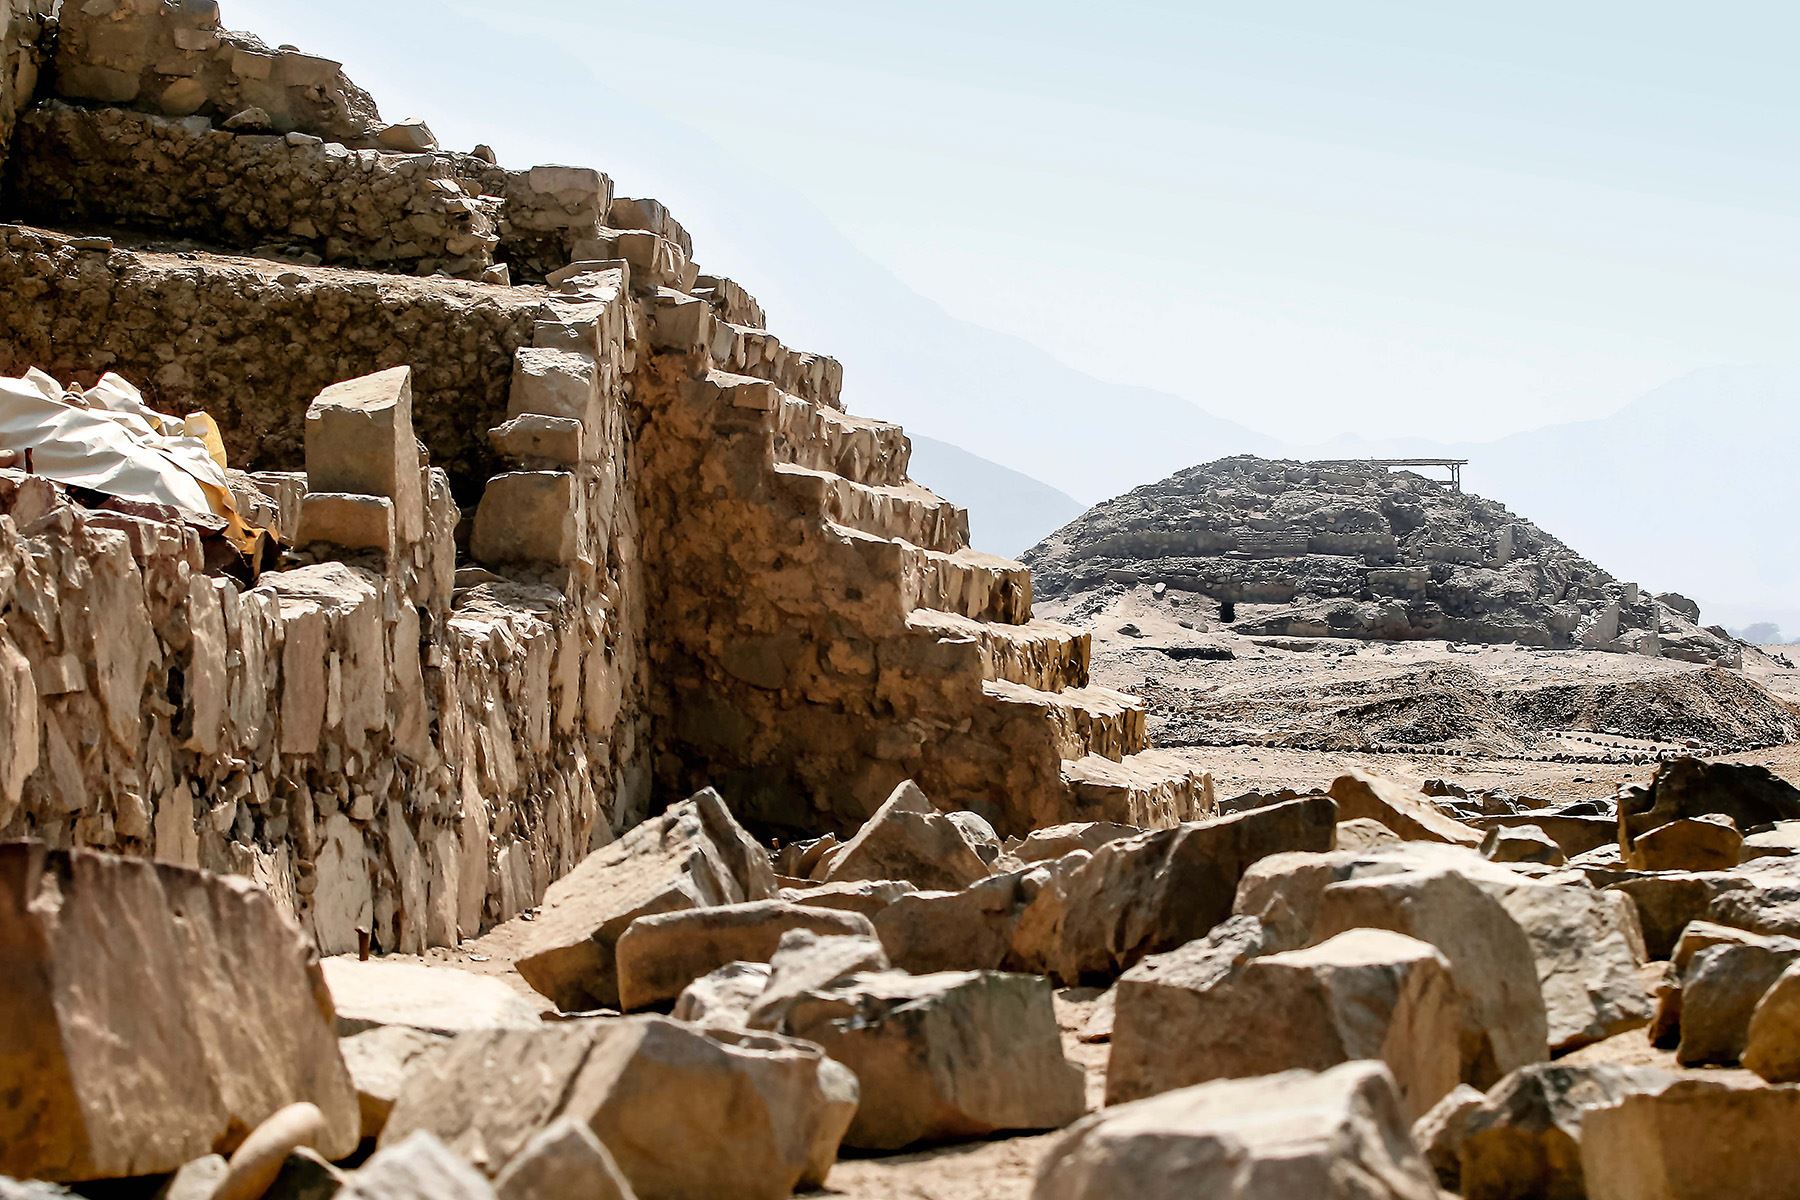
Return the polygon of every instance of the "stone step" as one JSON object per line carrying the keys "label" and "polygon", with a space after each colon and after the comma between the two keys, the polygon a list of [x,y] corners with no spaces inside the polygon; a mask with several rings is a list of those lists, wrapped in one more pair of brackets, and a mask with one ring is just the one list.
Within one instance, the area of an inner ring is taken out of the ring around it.
{"label": "stone step", "polygon": [[966,548],[947,553],[881,537],[834,523],[827,524],[838,539],[863,554],[872,573],[895,581],[902,615],[923,608],[962,615],[984,623],[1023,624],[1031,620],[1032,591],[1030,570],[1018,562]]}
{"label": "stone step", "polygon": [[1196,768],[1172,751],[1145,749],[1116,761],[1095,753],[1063,763],[1061,775],[1070,797],[1070,821],[1111,821],[1147,828],[1159,828],[1216,814],[1216,804],[1211,775]]}
{"label": "stone step", "polygon": [[1043,721],[1062,760],[1077,760],[1094,754],[1115,761],[1148,749],[1144,701],[1097,685],[1049,692],[1002,680],[983,683],[983,692],[998,709],[1002,724],[1018,721]]}
{"label": "stone step", "polygon": [[831,523],[948,554],[968,546],[967,512],[917,484],[866,485],[833,473],[787,463],[777,463],[774,469],[779,485],[806,505],[813,506]]}
{"label": "stone step", "polygon": [[835,474],[868,485],[897,485],[905,483],[911,447],[902,427],[815,405],[799,397],[784,395],[776,415],[776,453],[778,461]]}
{"label": "stone step", "polygon": [[749,328],[766,329],[767,323],[764,311],[753,295],[731,279],[702,273],[696,278],[692,294],[706,301],[721,319],[730,323]]}
{"label": "stone step", "polygon": [[908,629],[935,637],[942,643],[967,644],[978,659],[982,679],[1020,684],[1030,688],[1051,692],[1084,687],[1089,683],[1090,634],[1046,619],[1020,624],[1004,624],[981,621],[949,612],[921,608],[908,615]]}
{"label": "stone step", "polygon": [[842,367],[835,359],[789,348],[767,330],[719,322],[711,348],[715,365],[726,371],[768,380],[786,392],[820,406],[841,409]]}

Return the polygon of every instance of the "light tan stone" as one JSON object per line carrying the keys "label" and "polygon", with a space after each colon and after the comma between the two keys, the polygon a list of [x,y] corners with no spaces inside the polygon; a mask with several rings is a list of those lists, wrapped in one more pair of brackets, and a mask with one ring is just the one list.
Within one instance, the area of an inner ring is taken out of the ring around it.
{"label": "light tan stone", "polygon": [[1339,818],[1343,820],[1365,818],[1381,822],[1404,840],[1440,842],[1470,847],[1480,847],[1482,834],[1442,812],[1417,788],[1401,780],[1379,777],[1356,768],[1338,777],[1330,787],[1330,795],[1337,801]]}
{"label": "light tan stone", "polygon": [[835,856],[825,879],[831,882],[902,879],[920,888],[961,888],[990,875],[990,868],[982,861],[960,827],[945,814],[938,812],[917,785],[909,781],[901,783],[851,840]]}
{"label": "light tan stone", "polygon": [[1217,1079],[1242,1078],[1297,1068],[1320,1070],[1354,1059],[1381,1059],[1393,1074],[1407,1121],[1417,1119],[1460,1080],[1461,1001],[1444,955],[1423,942],[1384,930],[1352,929],[1304,950],[1256,956],[1254,930],[1240,928],[1249,918],[1234,918],[1206,939],[1138,963],[1118,983],[1106,1088],[1110,1105]]}
{"label": "light tan stone", "polygon": [[606,1147],[586,1124],[564,1117],[543,1128],[511,1161],[493,1184],[501,1200],[635,1200],[635,1196]]}
{"label": "light tan stone", "polygon": [[611,1151],[620,1170],[641,1198],[731,1196],[752,1200],[785,1200],[803,1181],[820,1184],[856,1105],[854,1084],[845,1094],[842,1074],[814,1045],[772,1034],[695,1029],[659,1016],[549,1024],[541,1029],[477,1031],[461,1035],[448,1050],[409,1075],[380,1140],[385,1149],[420,1130],[434,1134],[488,1175],[498,1175],[541,1129],[564,1116],[585,1123]]}
{"label": "light tan stone", "polygon": [[358,1094],[362,1138],[376,1137],[384,1126],[402,1087],[406,1073],[413,1064],[449,1045],[449,1037],[402,1025],[381,1025],[341,1039],[340,1049]]}
{"label": "light tan stone", "polygon": [[853,974],[790,996],[778,1008],[760,1007],[754,1023],[813,1042],[856,1074],[862,1098],[844,1144],[865,1149],[894,1150],[917,1143],[983,1136],[1002,1131],[1060,1128],[1084,1112],[1083,1072],[1064,1058],[1048,981],[1030,976],[992,972],[945,972],[918,976],[892,970]]}
{"label": "light tan stone", "polygon": [[412,373],[409,367],[399,367],[327,387],[308,407],[306,421],[306,461],[309,492],[344,493],[384,497],[392,501],[397,538],[406,543],[417,542],[424,534],[423,474],[412,419]]}
{"label": "light tan stone", "polygon": [[302,1102],[281,1108],[261,1122],[232,1154],[228,1161],[226,1175],[212,1194],[212,1200],[260,1200],[275,1181],[290,1153],[303,1147],[315,1147],[326,1134],[324,1115],[315,1104]]}
{"label": "light tan stone", "polygon": [[859,914],[807,907],[778,900],[763,900],[641,916],[634,920],[617,940],[616,957],[621,1008],[633,1011],[670,1005],[693,981],[726,964],[740,961],[761,962],[773,957],[787,931],[803,928],[818,936],[874,936],[874,927]]}
{"label": "light tan stone", "polygon": [[500,980],[449,967],[348,957],[326,958],[321,966],[336,1009],[338,1034],[344,1037],[384,1026],[402,1026],[449,1037],[469,1029],[537,1024],[540,1009]]}
{"label": "light tan stone", "polygon": [[331,1005],[309,944],[264,891],[241,879],[84,852],[48,852],[39,844],[0,845],[0,960],[12,964],[10,985],[0,991],[0,1075],[22,1090],[0,1110],[0,1173],[78,1181],[165,1172],[234,1140],[286,1105],[310,1100],[324,1113],[319,1149],[338,1157],[355,1148],[360,1124],[355,1092],[331,1031]]}
{"label": "light tan stone", "polygon": [[1746,1086],[1723,1080],[1684,1078],[1659,1089],[1624,1096],[1587,1114],[1580,1131],[1580,1157],[1590,1200],[1702,1200],[1713,1197],[1731,1197],[1735,1200],[1774,1200],[1794,1194],[1792,1150],[1800,1136],[1800,1089],[1790,1086]]}
{"label": "light tan stone", "polygon": [[1057,1141],[1038,1167],[1031,1200],[1185,1200],[1197,1196],[1228,1196],[1236,1200],[1438,1200],[1430,1169],[1411,1142],[1391,1080],[1380,1063],[1355,1062],[1320,1073],[1293,1071],[1250,1079],[1212,1082],[1105,1109],[1079,1122]]}

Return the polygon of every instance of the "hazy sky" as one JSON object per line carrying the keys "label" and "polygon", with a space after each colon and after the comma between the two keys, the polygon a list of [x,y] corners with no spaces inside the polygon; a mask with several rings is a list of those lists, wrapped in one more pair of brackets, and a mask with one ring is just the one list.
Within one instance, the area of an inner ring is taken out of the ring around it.
{"label": "hazy sky", "polygon": [[[498,93],[523,93],[577,121],[596,81],[769,167],[873,257],[957,316],[1024,337],[1100,378],[1161,388],[1276,435],[1304,442],[1342,431],[1467,439],[1609,412],[1667,379],[1711,363],[1796,361],[1795,315],[1800,312],[1800,84],[1792,65],[1800,8],[1786,3],[1530,2],[1499,6],[1370,0],[1075,4],[918,0],[903,7],[787,0],[671,3],[225,0],[226,22],[342,59],[395,117],[417,96],[448,143],[488,134],[504,150],[561,156],[553,128],[486,130],[479,116]],[[585,62],[592,76],[533,61],[530,40]],[[664,195],[678,215],[722,200]]]}

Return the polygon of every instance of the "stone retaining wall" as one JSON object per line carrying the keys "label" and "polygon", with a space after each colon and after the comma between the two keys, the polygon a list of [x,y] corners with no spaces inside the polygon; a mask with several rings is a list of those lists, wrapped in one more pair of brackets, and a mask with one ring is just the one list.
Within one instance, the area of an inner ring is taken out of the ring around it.
{"label": "stone retaining wall", "polygon": [[201,237],[210,245],[248,249],[269,246],[313,253],[326,262],[478,277],[493,263],[499,203],[469,190],[440,157],[353,150],[306,135],[236,133],[213,127],[205,117],[171,118],[116,108],[80,108],[53,101],[37,106],[19,121],[6,181],[6,204],[14,215],[68,227],[143,229]]}
{"label": "stone retaining wall", "polygon": [[[518,549],[454,576],[456,510],[443,472],[422,468],[413,438],[406,371],[373,377],[336,408],[357,418],[335,433],[329,395],[312,407],[306,457],[310,490],[300,502],[297,558],[316,562],[266,574],[253,589],[202,573],[198,535],[180,524],[76,508],[38,478],[0,471],[0,732],[0,835],[123,850],[255,876],[300,916],[328,954],[354,948],[360,926],[386,951],[453,943],[536,902],[550,882],[647,811],[649,780],[644,641],[646,612],[622,393],[629,316],[617,276],[536,314],[534,341],[590,365],[591,407],[577,419],[587,450],[567,472],[565,511],[516,509],[515,521],[580,521],[567,556],[536,555],[525,537],[501,543]],[[348,543],[333,515],[351,507],[389,514],[385,544]],[[509,384],[509,408],[533,409],[539,386],[524,372]],[[362,434],[373,414],[383,438]]]}
{"label": "stone retaining wall", "polygon": [[35,365],[64,381],[90,385],[109,369],[141,386],[152,407],[181,414],[204,408],[217,418],[233,465],[254,470],[296,467],[302,459],[304,414],[312,398],[334,382],[392,367],[412,365],[416,431],[465,503],[473,500],[500,462],[485,433],[505,418],[515,350],[529,343],[545,302],[544,293],[451,281],[286,266],[276,262],[117,249],[80,249],[66,236],[20,226],[0,226],[0,371],[14,376]]}

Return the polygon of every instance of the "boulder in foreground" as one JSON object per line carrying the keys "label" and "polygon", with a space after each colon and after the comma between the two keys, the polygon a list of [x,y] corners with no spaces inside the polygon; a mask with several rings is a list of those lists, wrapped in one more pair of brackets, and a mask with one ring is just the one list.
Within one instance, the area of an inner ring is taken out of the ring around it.
{"label": "boulder in foreground", "polygon": [[1430,945],[1388,930],[1353,929],[1306,949],[1245,958],[1243,940],[1218,935],[1254,921],[1239,916],[1200,941],[1140,963],[1119,980],[1106,1097],[1113,1104],[1216,1079],[1252,1077],[1297,1068],[1318,1070],[1356,1059],[1382,1060],[1394,1075],[1403,1112],[1409,1121],[1419,1116],[1460,1081],[1461,1002],[1446,958]]}
{"label": "boulder in foreground", "polygon": [[330,1000],[311,943],[263,890],[243,879],[82,851],[52,852],[36,842],[0,845],[0,963],[6,964],[0,995],[0,1077],[8,1098],[0,1106],[0,1174],[78,1181],[169,1172],[212,1151],[231,1148],[263,1120],[291,1103],[312,1102],[322,1113],[317,1147],[330,1158],[354,1150],[361,1129],[357,1095],[338,1049]]}
{"label": "boulder in foreground", "polygon": [[1391,1078],[1381,1064],[1355,1061],[1318,1074],[1303,1071],[1203,1084],[1104,1110],[1080,1121],[1058,1140],[1038,1168],[1031,1200],[1191,1200],[1195,1197],[1267,1200],[1438,1200],[1432,1172],[1411,1140]]}
{"label": "boulder in foreground", "polygon": [[608,1149],[640,1200],[690,1200],[724,1195],[749,1200],[782,1200],[802,1184],[821,1185],[857,1104],[855,1080],[814,1045],[773,1034],[697,1029],[660,1016],[579,1020],[532,1029],[470,1031],[409,1074],[380,1139],[384,1148],[422,1130],[434,1135],[490,1177],[504,1171],[538,1132],[565,1116],[586,1125]]}

